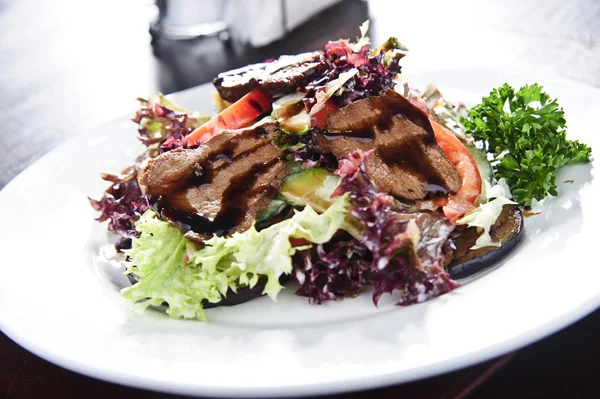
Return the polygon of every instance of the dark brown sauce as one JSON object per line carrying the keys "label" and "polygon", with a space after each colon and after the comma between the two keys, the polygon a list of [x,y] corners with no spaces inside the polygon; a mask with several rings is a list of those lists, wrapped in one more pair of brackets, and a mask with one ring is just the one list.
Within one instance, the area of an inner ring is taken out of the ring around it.
{"label": "dark brown sauce", "polygon": [[303,102],[304,101],[298,101],[297,103],[287,106],[284,107],[279,110],[279,118],[282,119],[288,119],[293,117],[299,114],[303,111],[305,110],[305,106]]}
{"label": "dark brown sauce", "polygon": [[[393,115],[387,114],[385,115],[381,115],[377,120],[375,124],[375,126],[379,132],[384,133],[388,133],[392,123],[392,119]],[[396,117],[403,117],[405,116],[401,114],[397,114]],[[373,131],[373,128],[370,129]]]}
{"label": "dark brown sauce", "polygon": [[196,163],[193,169],[193,173],[189,181],[188,185],[199,186],[205,184],[209,184],[212,180],[212,169],[208,168],[204,165],[200,165]]}
{"label": "dark brown sauce", "polygon": [[[215,174],[218,174],[221,169],[234,162],[234,155],[236,160],[240,159],[269,143],[268,140],[256,146],[247,149],[236,154],[234,154],[239,138],[228,141],[221,147],[219,151],[214,154],[210,160],[201,165],[197,164],[194,165],[194,172],[190,180],[184,187],[185,189],[193,187],[202,187],[210,184],[213,182]],[[248,134],[256,135],[256,132],[249,132]]]}
{"label": "dark brown sauce", "polygon": [[262,172],[278,160],[275,159],[269,163],[261,164],[256,164],[251,167],[247,174],[239,176],[232,180],[223,195],[220,211],[214,219],[213,234],[222,235],[227,233],[242,222],[248,210],[248,198],[256,194],[250,188],[252,187]]}
{"label": "dark brown sauce", "polygon": [[424,183],[424,188],[425,190],[428,194],[428,196],[444,196],[448,195],[448,191],[442,186],[441,185],[427,182]]}
{"label": "dark brown sauce", "polygon": [[418,145],[412,143],[400,146],[395,152],[393,148],[389,148],[385,151],[377,151],[377,154],[381,157],[382,161],[388,165],[393,165],[410,172],[411,175],[416,176],[419,181],[423,183],[423,188],[429,197],[444,196],[449,194],[439,177],[429,166],[424,164],[423,159],[422,152]]}
{"label": "dark brown sauce", "polygon": [[[433,130],[428,117],[420,108],[414,106],[405,98],[392,90],[388,90],[386,93],[385,99],[388,110],[387,115],[391,115],[390,118],[394,116],[400,116],[405,117],[425,130],[428,134],[425,141],[427,142],[431,142],[435,141]],[[393,100],[389,100],[390,96]]]}
{"label": "dark brown sauce", "polygon": [[[378,134],[388,134],[393,127],[395,120],[405,118],[424,129],[427,134],[422,138],[425,145],[436,141],[426,114],[416,107],[403,97],[395,93],[389,94],[372,100],[373,113],[377,115],[376,119],[364,119],[360,126],[353,126],[352,131],[345,131],[333,134],[331,133],[322,135],[328,140],[337,140],[343,138],[353,139],[362,142],[375,142]],[[408,171],[423,184],[423,188],[427,193],[427,197],[449,195],[440,178],[431,167],[424,162],[422,148],[412,141],[408,143],[399,142],[397,145],[375,146],[378,155],[386,165],[394,165]]]}
{"label": "dark brown sauce", "polygon": [[253,165],[247,173],[237,176],[231,180],[221,199],[221,205],[219,213],[212,220],[199,214],[179,210],[168,204],[168,200],[161,200],[157,201],[157,207],[161,215],[163,215],[176,223],[182,231],[187,231],[191,230],[199,234],[223,236],[229,233],[242,222],[248,211],[248,199],[256,194],[251,188],[262,173],[279,160],[275,159],[267,163],[261,163]]}
{"label": "dark brown sauce", "polygon": [[[328,134],[324,136],[329,140],[334,140],[341,136],[357,139],[364,142],[375,140],[377,133],[388,134],[393,124],[395,118],[406,118],[424,129],[428,134],[425,140],[428,143],[433,137],[433,131],[427,120],[427,116],[413,106],[401,96],[397,95],[400,99],[393,96],[394,100],[390,100],[386,97],[381,97],[377,100],[373,99],[376,103],[372,106],[377,110],[381,110],[384,112],[379,112],[375,121],[364,119],[361,127],[354,126],[352,130],[344,131],[334,134]],[[427,124],[427,127],[422,126]]]}
{"label": "dark brown sauce", "polygon": [[[237,137],[227,142],[223,147],[219,153],[213,155],[213,161],[226,158],[230,161],[233,161],[235,151],[239,143],[239,140],[242,140],[252,138],[260,137],[263,135],[259,132],[265,132],[259,129],[255,129],[254,131],[249,131],[243,139],[241,138]],[[238,159],[256,151],[258,149],[270,143],[270,139],[266,139],[255,146],[247,148],[246,150],[237,152],[235,155],[235,159]],[[212,164],[212,161],[208,162]]]}
{"label": "dark brown sauce", "polygon": [[209,234],[214,223],[209,219],[198,214],[188,212],[180,211],[168,206],[165,206],[163,202],[158,202],[157,206],[160,211],[159,215],[163,218],[167,218],[176,223],[182,232],[185,232],[191,230],[201,234]]}

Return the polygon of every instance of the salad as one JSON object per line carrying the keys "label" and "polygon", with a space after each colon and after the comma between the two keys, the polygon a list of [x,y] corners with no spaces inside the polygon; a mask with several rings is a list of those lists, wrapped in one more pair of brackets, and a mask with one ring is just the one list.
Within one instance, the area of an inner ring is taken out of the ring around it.
{"label": "salad", "polygon": [[591,149],[583,143],[567,140],[563,108],[536,83],[516,89],[507,84],[493,90],[471,109],[448,102],[433,84],[420,91],[402,80],[400,63],[408,49],[393,36],[378,47],[370,45],[367,20],[356,41],[340,40],[327,43],[322,50],[277,59],[223,73],[214,78],[216,115],[208,116],[187,110],[159,94],[140,100],[140,107],[133,119],[146,151],[119,174],[101,174],[111,185],[99,200],[89,199],[93,207],[100,212],[99,220],[120,237],[115,247],[126,255],[125,268],[132,285],[122,290],[122,296],[140,308],[163,306],[171,317],[206,320],[205,308],[235,305],[266,294],[274,301],[284,287],[315,304],[361,295],[371,295],[375,306],[383,295],[393,294],[399,306],[415,304],[452,291],[460,285],[459,280],[499,261],[517,245],[523,234],[523,209],[534,207],[548,195],[556,195],[555,171],[566,164],[590,161]]}

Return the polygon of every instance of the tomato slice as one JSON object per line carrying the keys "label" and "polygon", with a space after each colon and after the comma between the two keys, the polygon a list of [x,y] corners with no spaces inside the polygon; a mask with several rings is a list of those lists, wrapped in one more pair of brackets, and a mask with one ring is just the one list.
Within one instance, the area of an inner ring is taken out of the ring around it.
{"label": "tomato slice", "polygon": [[482,181],[480,173],[476,163],[473,157],[467,149],[457,137],[436,121],[430,120],[437,143],[457,170],[462,178],[463,184],[455,194],[426,201],[422,201],[419,205],[422,209],[436,209],[443,206],[443,211],[446,217],[454,224],[465,214],[476,207],[482,191]]}
{"label": "tomato slice", "polygon": [[324,103],[323,107],[320,111],[315,114],[311,116],[311,126],[323,129],[325,128],[328,115],[340,109],[334,101],[330,99]]}
{"label": "tomato slice", "polygon": [[260,88],[256,88],[222,111],[207,122],[190,133],[187,137],[189,146],[196,146],[225,129],[237,129],[249,126],[260,116],[271,108],[271,98],[265,91]]}

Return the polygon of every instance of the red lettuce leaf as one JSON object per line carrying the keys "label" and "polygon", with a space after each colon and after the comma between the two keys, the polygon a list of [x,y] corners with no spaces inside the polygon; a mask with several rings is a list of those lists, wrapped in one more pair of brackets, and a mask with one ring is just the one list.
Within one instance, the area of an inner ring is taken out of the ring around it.
{"label": "red lettuce leaf", "polygon": [[210,119],[197,113],[192,113],[172,103],[160,93],[152,96],[148,100],[139,98],[140,107],[132,119],[138,126],[138,139],[147,147],[146,152],[138,157],[135,164],[127,168],[119,176],[105,173],[100,176],[105,180],[111,182],[111,186],[106,190],[101,200],[89,199],[93,208],[101,213],[97,220],[101,222],[108,221],[108,230],[114,232],[123,238],[117,245],[118,250],[127,247],[127,239],[137,235],[134,225],[139,218],[149,207],[149,198],[143,194],[137,180],[137,174],[142,165],[147,158],[152,158],[163,152],[176,148],[187,148],[187,136],[197,127]]}
{"label": "red lettuce leaf", "polygon": [[324,153],[314,145],[312,137],[319,130],[316,128],[312,128],[310,134],[303,135],[308,139],[304,145],[299,148],[290,148],[286,151],[291,154],[293,161],[302,162],[302,169],[319,168],[326,168],[335,171],[338,167],[338,159],[332,154],[328,153]]}
{"label": "red lettuce leaf", "polygon": [[122,237],[129,238],[137,236],[137,232],[134,225],[139,218],[149,207],[148,197],[142,194],[140,187],[135,177],[128,180],[113,183],[105,192],[103,196],[100,200],[89,198],[90,203],[95,210],[101,212],[97,220],[100,222],[108,221],[108,230],[116,233]]}
{"label": "red lettuce leaf", "polygon": [[340,161],[337,173],[342,179],[333,196],[348,194],[352,215],[360,221],[363,226],[360,239],[321,246],[310,250],[298,251],[294,273],[301,285],[297,295],[307,296],[319,304],[325,300],[334,300],[347,295],[354,295],[366,284],[374,285],[373,300],[376,305],[382,294],[401,290],[399,305],[407,305],[424,301],[455,289],[459,285],[444,272],[442,266],[453,225],[439,213],[405,213],[397,210],[394,198],[378,190],[366,172],[365,160],[369,153],[357,151]]}
{"label": "red lettuce leaf", "polygon": [[209,119],[209,117],[188,111],[181,107],[172,103],[159,93],[150,97],[148,100],[141,98],[137,98],[141,106],[131,120],[139,125],[138,132],[138,138],[142,143],[148,147],[148,156],[153,157],[162,152],[168,151],[175,148],[188,148],[187,137],[190,133]]}
{"label": "red lettuce leaf", "polygon": [[326,67],[319,73],[315,75],[311,83],[306,86],[307,96],[305,103],[309,111],[316,102],[313,95],[319,90],[324,90],[326,84],[353,68],[358,69],[359,73],[355,75],[345,83],[341,94],[332,97],[339,107],[346,106],[350,102],[369,97],[380,95],[386,91],[395,87],[394,77],[401,71],[398,58],[392,58],[384,66],[385,49],[380,49],[378,54],[370,56],[371,49],[367,46],[363,46],[358,52],[353,50],[345,40],[326,43],[324,50],[324,60]]}
{"label": "red lettuce leaf", "polygon": [[157,102],[138,98],[141,106],[136,113],[132,121],[139,124],[138,133],[138,139],[145,145],[149,147],[158,145],[159,152],[163,152],[175,148],[183,148],[187,147],[187,141],[186,136],[190,134],[193,129],[188,123],[188,114],[175,111],[164,106]]}
{"label": "red lettuce leaf", "polygon": [[296,295],[308,297],[309,301],[320,304],[328,300],[335,300],[341,297],[357,295],[360,289],[369,283],[367,275],[370,270],[369,253],[365,246],[356,240],[331,242],[297,252],[293,259],[293,275],[302,286],[296,291]]}

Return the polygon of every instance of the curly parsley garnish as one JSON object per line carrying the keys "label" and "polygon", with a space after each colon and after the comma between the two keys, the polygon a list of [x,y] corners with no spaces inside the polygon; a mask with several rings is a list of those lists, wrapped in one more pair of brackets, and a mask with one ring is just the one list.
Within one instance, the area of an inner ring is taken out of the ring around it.
{"label": "curly parsley garnish", "polygon": [[483,145],[483,149],[493,156],[492,164],[496,178],[505,178],[511,189],[514,198],[520,205],[530,206],[533,199],[541,200],[548,194],[557,195],[555,176],[555,171],[564,165],[581,162],[590,162],[591,148],[577,140],[571,141],[566,139],[566,123],[563,110],[554,99],[542,91],[543,87],[537,84],[524,86],[516,92],[510,85],[504,83],[502,87],[495,89],[476,106],[467,111],[467,117],[460,120],[465,127],[466,132]]}

